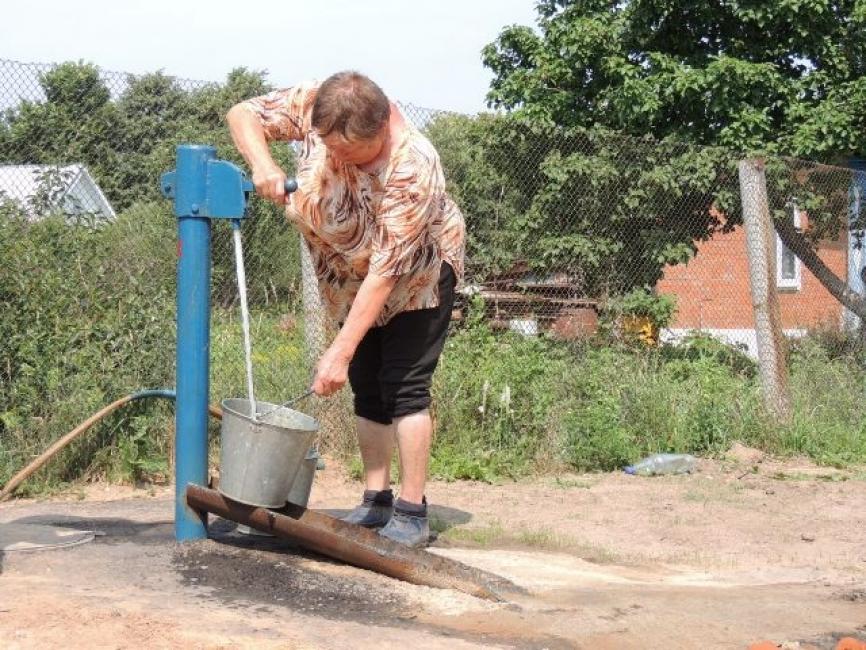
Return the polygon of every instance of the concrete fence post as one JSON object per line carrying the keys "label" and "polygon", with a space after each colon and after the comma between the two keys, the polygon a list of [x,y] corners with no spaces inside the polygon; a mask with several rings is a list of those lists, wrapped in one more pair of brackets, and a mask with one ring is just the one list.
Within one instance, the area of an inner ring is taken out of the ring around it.
{"label": "concrete fence post", "polygon": [[739,162],[739,174],[743,219],[745,229],[751,292],[758,351],[760,376],[765,407],[780,425],[789,422],[791,418],[791,403],[788,386],[788,376],[785,354],[786,344],[783,333],[779,305],[775,288],[776,266],[774,229],[769,209],[764,163],[763,159],[749,159]]}

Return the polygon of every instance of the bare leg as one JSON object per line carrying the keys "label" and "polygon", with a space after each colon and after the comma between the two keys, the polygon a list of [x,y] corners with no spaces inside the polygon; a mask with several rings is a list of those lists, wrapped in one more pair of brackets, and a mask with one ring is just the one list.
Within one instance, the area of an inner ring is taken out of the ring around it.
{"label": "bare leg", "polygon": [[420,504],[424,496],[429,460],[433,426],[429,410],[424,410],[413,414],[395,419],[396,431],[401,472],[401,479],[400,498],[413,503]]}
{"label": "bare leg", "polygon": [[365,489],[380,491],[390,489],[390,467],[394,446],[394,425],[385,425],[360,417],[356,417],[356,428],[362,460],[364,466],[365,484]]}

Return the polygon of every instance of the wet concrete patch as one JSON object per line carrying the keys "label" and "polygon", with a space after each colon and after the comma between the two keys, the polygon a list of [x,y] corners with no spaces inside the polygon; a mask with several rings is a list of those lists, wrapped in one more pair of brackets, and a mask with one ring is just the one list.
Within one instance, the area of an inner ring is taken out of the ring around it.
{"label": "wet concrete patch", "polygon": [[[238,534],[234,522],[212,517],[209,528],[210,539],[192,543],[177,544],[166,503],[134,502],[91,504],[85,509],[73,504],[47,512],[25,513],[13,520],[98,531],[93,543],[65,551],[61,566],[55,568],[54,576],[77,581],[74,574],[83,571],[103,578],[97,589],[108,594],[113,580],[132,585],[143,593],[163,590],[184,602],[202,600],[219,607],[231,608],[253,623],[261,615],[263,620],[308,617],[314,621],[355,622],[369,628],[371,635],[384,628],[422,633],[444,640],[452,639],[505,648],[549,648],[553,650],[574,647],[566,640],[525,622],[519,626],[503,625],[497,614],[508,609],[458,592],[410,585],[303,550],[283,539]],[[17,558],[14,570],[21,576],[41,570],[34,557]],[[470,614],[471,621],[457,620]]]}
{"label": "wet concrete patch", "polygon": [[447,597],[448,591],[407,585],[364,570],[353,568],[296,547],[281,539],[239,534],[233,521],[217,520],[210,525],[210,540],[175,546],[172,564],[186,586],[208,590],[208,597],[235,608],[285,608],[300,614],[337,621],[352,621],[367,625],[422,630],[440,637],[461,639],[515,649],[546,647],[552,650],[574,647],[563,639],[526,630],[524,635],[498,630],[495,623],[488,628],[482,622],[473,630],[449,628],[448,617],[430,614],[416,599],[406,597],[407,590],[417,589]]}
{"label": "wet concrete patch", "polygon": [[69,547],[92,541],[94,537],[94,532],[87,530],[80,530],[72,528],[28,523],[5,523],[0,528],[0,552],[29,552]]}
{"label": "wet concrete patch", "polygon": [[368,584],[343,577],[337,578],[306,567],[304,558],[285,550],[269,550],[256,546],[216,544],[207,541],[178,546],[172,563],[186,585],[211,588],[211,596],[231,606],[247,606],[251,603],[286,607],[294,611],[328,619],[387,624],[393,624],[401,617],[411,616],[404,601],[393,594],[372,587]]}
{"label": "wet concrete patch", "polygon": [[99,544],[113,544],[131,542],[147,545],[152,544],[163,544],[174,540],[174,525],[172,521],[153,521],[143,522],[124,518],[104,517],[86,517],[62,515],[36,515],[18,519],[9,523],[28,524],[34,524],[91,531],[95,532],[95,542]]}

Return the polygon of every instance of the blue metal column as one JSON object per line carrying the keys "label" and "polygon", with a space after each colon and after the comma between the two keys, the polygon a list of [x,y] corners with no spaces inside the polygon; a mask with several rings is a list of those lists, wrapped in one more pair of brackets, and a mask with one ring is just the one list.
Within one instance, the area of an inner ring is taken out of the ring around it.
{"label": "blue metal column", "polygon": [[[207,481],[208,438],[210,277],[211,265],[211,219],[231,219],[234,228],[240,228],[240,220],[246,217],[248,198],[254,187],[240,168],[230,162],[215,159],[216,151],[213,146],[185,144],[177,146],[177,170],[162,174],[160,181],[162,195],[174,200],[175,214],[178,218],[177,341],[175,451],[176,484],[175,505],[175,536],[178,541],[200,539],[207,537],[207,513],[194,510],[187,505],[186,490],[188,483],[206,487]],[[286,193],[298,189],[294,180],[286,182]]]}
{"label": "blue metal column", "polygon": [[180,145],[177,150],[177,164],[175,180],[175,212],[178,217],[177,335],[175,466],[175,536],[178,541],[207,538],[207,513],[194,511],[186,503],[185,492],[188,482],[207,487],[209,371],[209,332],[211,255],[211,219],[206,215],[208,161],[215,158],[215,147],[203,145]]}

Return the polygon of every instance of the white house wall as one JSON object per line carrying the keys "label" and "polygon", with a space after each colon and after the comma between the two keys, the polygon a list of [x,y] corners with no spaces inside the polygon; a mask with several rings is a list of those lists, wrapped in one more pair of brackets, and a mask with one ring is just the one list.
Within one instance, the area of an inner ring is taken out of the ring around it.
{"label": "white house wall", "polygon": [[[754,359],[758,359],[757,339],[755,329],[720,329],[716,328],[696,329],[674,329],[664,329],[660,333],[660,339],[663,343],[678,344],[689,335],[696,334],[709,335],[718,340],[741,349],[749,356]],[[786,329],[782,331],[788,338],[798,338],[806,335],[807,329]]]}

